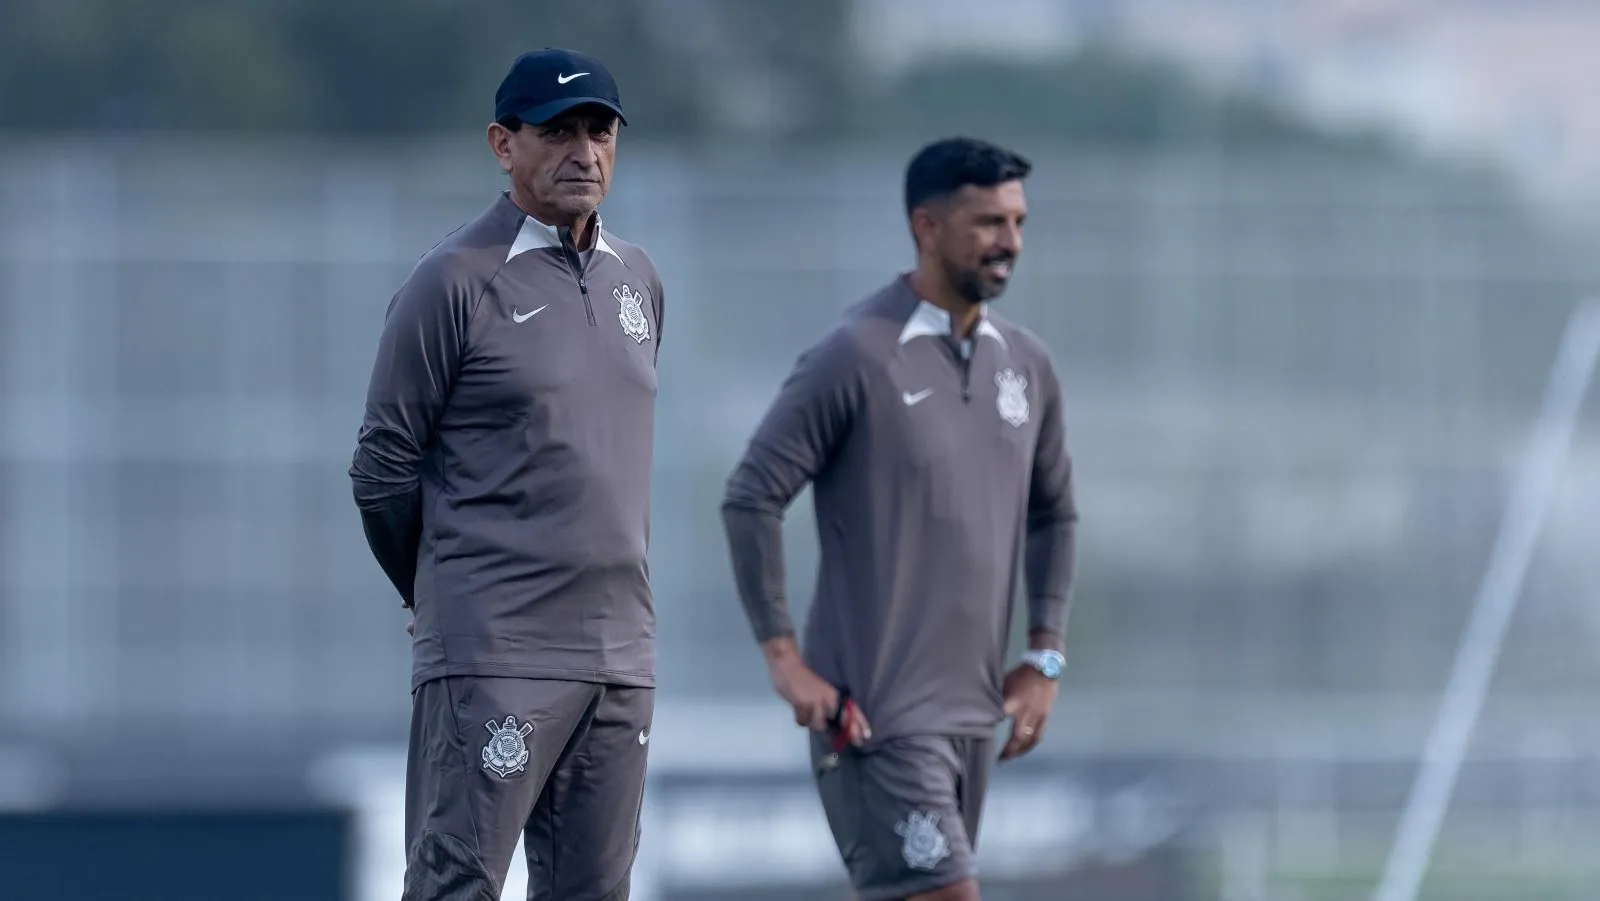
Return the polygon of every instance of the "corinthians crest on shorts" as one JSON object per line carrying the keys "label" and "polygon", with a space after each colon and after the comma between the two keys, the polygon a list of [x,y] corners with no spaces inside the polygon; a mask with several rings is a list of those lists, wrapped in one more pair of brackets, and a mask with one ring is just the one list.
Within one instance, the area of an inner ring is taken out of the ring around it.
{"label": "corinthians crest on shorts", "polygon": [[642,343],[649,338],[649,322],[642,309],[643,295],[635,294],[627,284],[623,284],[612,292],[619,305],[618,317],[625,334],[638,343]]}
{"label": "corinthians crest on shorts", "polygon": [[532,723],[519,724],[515,716],[507,716],[502,724],[491,720],[485,725],[492,735],[482,751],[483,767],[503,779],[522,771],[530,757],[524,738],[534,730]]}
{"label": "corinthians crest on shorts", "polygon": [[911,812],[906,819],[895,825],[895,832],[903,838],[902,854],[909,868],[930,871],[950,854],[949,842],[938,828],[940,814],[936,812]]}
{"label": "corinthians crest on shorts", "polygon": [[1002,419],[1014,427],[1019,428],[1029,420],[1029,405],[1025,390],[1028,383],[1026,378],[1008,367],[995,375],[995,381],[998,387],[997,408]]}

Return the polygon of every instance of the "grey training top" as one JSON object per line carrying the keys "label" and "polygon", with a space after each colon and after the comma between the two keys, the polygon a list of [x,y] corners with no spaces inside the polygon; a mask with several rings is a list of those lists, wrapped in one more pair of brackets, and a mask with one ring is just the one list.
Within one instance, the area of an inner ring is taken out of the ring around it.
{"label": "grey training top", "polygon": [[602,230],[586,262],[572,248],[570,235],[528,217],[504,193],[488,210],[425,254],[390,304],[379,345],[350,476],[371,550],[405,602],[416,607],[412,686],[442,675],[518,676],[648,686],[654,682],[654,612],[646,562],[657,362],[664,295],[655,267],[643,251]]}
{"label": "grey training top", "polygon": [[781,518],[794,496],[811,481],[821,553],[820,570],[802,644],[803,658],[821,677],[850,691],[872,724],[874,742],[907,734],[989,735],[1002,716],[1001,688],[1020,554],[1025,545],[1030,628],[1063,632],[1074,558],[1074,505],[1058,383],[1047,349],[1033,334],[986,312],[970,342],[953,338],[949,314],[915,297],[905,276],[853,307],[833,330],[800,357],[728,482],[723,512],[737,584],[758,641],[793,633],[784,595]]}

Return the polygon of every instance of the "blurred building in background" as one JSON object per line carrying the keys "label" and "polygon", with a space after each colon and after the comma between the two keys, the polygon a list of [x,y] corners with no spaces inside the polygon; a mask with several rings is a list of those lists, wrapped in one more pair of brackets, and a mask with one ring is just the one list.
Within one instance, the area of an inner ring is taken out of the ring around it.
{"label": "blurred building in background", "polygon": [[[1549,104],[1517,102],[1518,63],[1474,55],[1469,89],[1428,48],[1468,54],[1480,23],[1581,35],[1587,13],[1565,4],[1385,4],[1354,39],[1346,4],[934,3],[793,4],[781,26],[821,37],[788,55],[773,23],[736,4],[633,2],[614,21],[510,31],[498,47],[555,43],[607,47],[653,83],[636,92],[676,111],[653,132],[648,106],[624,138],[606,225],[651,251],[674,302],[661,365],[653,559],[662,661],[650,811],[635,898],[836,898],[843,877],[809,786],[803,743],[770,690],[729,579],[717,503],[744,440],[793,360],[848,304],[912,263],[899,197],[902,165],[925,139],[977,128],[1034,158],[1028,245],[1003,307],[1049,342],[1062,375],[1084,523],[1068,682],[1036,759],[999,772],[981,854],[998,898],[1365,898],[1383,860],[1570,311],[1600,282],[1600,261],[1570,224],[1588,208],[1518,191],[1516,178],[1438,160],[1397,137],[1351,139],[1322,114],[1359,107],[1430,136],[1467,134],[1516,170],[1517,122],[1481,99],[1494,92],[1531,116],[1562,109],[1560,171],[1581,155],[1583,65],[1540,41]],[[20,105],[0,144],[0,807],[47,817],[0,830],[0,898],[11,863],[48,857],[50,811],[335,809],[343,841],[339,899],[398,896],[400,783],[410,653],[397,600],[367,552],[345,476],[376,340],[388,299],[418,257],[501,189],[474,123],[449,131],[423,118],[399,130],[205,127],[200,102],[165,111],[148,95],[149,122],[115,131],[50,124],[55,104]],[[1579,898],[1600,884],[1600,717],[1594,709],[1600,421],[1589,403],[1438,852],[1429,898]],[[468,124],[491,92],[502,52],[428,96]],[[815,561],[808,500],[790,516],[791,593],[802,615]],[[357,62],[326,84],[330,109],[374,89],[359,62],[409,54],[397,46],[334,49]],[[194,874],[195,898],[273,898],[246,873]],[[1217,76],[1252,71],[1275,95],[1216,94]],[[66,8],[31,22],[36,45],[61,47]],[[707,58],[678,67],[672,46],[689,18]],[[1341,62],[1354,41],[1382,47],[1397,66]],[[299,11],[304,48],[338,21]],[[1139,59],[1156,50],[1194,62],[1196,73]]]}

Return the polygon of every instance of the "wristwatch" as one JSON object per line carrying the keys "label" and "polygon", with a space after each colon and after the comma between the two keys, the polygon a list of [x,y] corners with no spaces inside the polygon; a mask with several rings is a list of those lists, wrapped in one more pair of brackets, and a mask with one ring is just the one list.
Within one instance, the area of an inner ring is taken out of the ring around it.
{"label": "wristwatch", "polygon": [[1056,681],[1062,677],[1065,665],[1064,654],[1051,649],[1034,649],[1026,652],[1023,656],[1023,662],[1034,667],[1049,680]]}

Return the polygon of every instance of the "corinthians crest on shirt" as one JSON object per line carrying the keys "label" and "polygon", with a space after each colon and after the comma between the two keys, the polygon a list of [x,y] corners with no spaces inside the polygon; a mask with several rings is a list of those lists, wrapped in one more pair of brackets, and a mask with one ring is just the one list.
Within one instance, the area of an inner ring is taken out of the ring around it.
{"label": "corinthians crest on shirt", "polygon": [[642,343],[650,338],[649,322],[644,313],[642,307],[644,296],[634,292],[626,283],[613,290],[613,294],[619,305],[618,317],[624,333],[638,343]]}
{"label": "corinthians crest on shirt", "polygon": [[997,409],[1001,418],[1013,427],[1019,428],[1029,421],[1029,404],[1026,393],[1027,379],[1008,367],[995,375],[995,380],[998,389],[997,398]]}
{"label": "corinthians crest on shirt", "polygon": [[534,730],[533,724],[524,722],[519,724],[515,716],[507,716],[503,722],[487,721],[486,726],[491,736],[482,751],[483,767],[503,779],[523,771],[530,757],[524,738]]}

